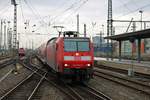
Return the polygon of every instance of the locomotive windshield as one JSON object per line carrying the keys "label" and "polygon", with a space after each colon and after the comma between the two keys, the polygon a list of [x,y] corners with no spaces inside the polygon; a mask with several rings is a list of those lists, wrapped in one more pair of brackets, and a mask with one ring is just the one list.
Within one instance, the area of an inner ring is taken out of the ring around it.
{"label": "locomotive windshield", "polygon": [[64,51],[74,52],[75,50],[75,52],[78,51],[89,51],[90,50],[89,45],[89,39],[64,39]]}

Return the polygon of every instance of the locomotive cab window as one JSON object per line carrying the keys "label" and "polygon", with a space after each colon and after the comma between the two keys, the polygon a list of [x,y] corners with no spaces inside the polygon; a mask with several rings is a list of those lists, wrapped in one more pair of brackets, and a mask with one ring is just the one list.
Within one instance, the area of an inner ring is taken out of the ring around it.
{"label": "locomotive cab window", "polygon": [[88,39],[64,39],[64,51],[74,52],[79,51],[84,51],[82,52],[86,51],[89,51],[90,50],[89,41]]}
{"label": "locomotive cab window", "polygon": [[87,41],[79,41],[78,44],[78,51],[89,51],[89,42]]}

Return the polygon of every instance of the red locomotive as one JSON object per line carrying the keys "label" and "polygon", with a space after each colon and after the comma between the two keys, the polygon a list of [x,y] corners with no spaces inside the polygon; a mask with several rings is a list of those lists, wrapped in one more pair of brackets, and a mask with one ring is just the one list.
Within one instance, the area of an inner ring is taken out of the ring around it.
{"label": "red locomotive", "polygon": [[19,48],[18,53],[19,53],[19,57],[21,57],[25,56],[25,52],[24,48]]}
{"label": "red locomotive", "polygon": [[[60,76],[66,77],[73,80],[86,81],[87,81],[92,78],[93,72],[93,64],[94,60],[93,53],[93,46],[89,38],[83,37],[77,37],[77,35],[73,35],[73,32],[71,31],[67,31],[69,32],[65,32],[64,35],[64,37],[60,37],[50,39],[47,43],[40,46],[38,50],[39,55],[43,62],[44,61],[46,63]],[[75,36],[76,37],[71,37],[71,35]],[[65,37],[67,34],[68,36],[69,37]]]}

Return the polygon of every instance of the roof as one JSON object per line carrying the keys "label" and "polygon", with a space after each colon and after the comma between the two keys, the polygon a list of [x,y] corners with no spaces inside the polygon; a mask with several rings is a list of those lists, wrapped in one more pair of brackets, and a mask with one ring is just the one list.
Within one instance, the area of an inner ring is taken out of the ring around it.
{"label": "roof", "polygon": [[109,39],[113,40],[120,41],[130,40],[132,38],[137,39],[141,38],[140,39],[146,38],[150,38],[150,29],[144,29],[146,30],[134,31],[136,32],[125,33],[117,35],[110,36],[103,38],[105,39]]}

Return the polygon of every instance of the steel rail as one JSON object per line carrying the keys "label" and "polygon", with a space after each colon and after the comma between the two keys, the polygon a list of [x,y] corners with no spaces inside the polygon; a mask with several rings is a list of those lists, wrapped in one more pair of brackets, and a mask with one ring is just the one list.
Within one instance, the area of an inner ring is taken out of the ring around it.
{"label": "steel rail", "polygon": [[90,90],[88,91],[92,91],[90,92],[94,94],[94,95],[98,95],[98,96],[102,97],[103,100],[113,100],[111,98],[100,91],[99,91],[92,87],[88,85],[85,86]]}
{"label": "steel rail", "polygon": [[39,87],[43,81],[47,73],[44,74],[44,75],[40,80],[37,85],[34,89],[31,94],[28,98],[27,100],[31,100],[33,96],[38,89]]}
{"label": "steel rail", "polygon": [[91,95],[95,97],[97,98],[95,99],[102,100],[113,100],[107,96],[105,98],[105,95],[101,93],[96,90],[90,89],[92,88],[87,87],[87,85],[84,86],[86,87],[80,87],[82,86],[79,87],[80,91],[82,90],[89,93]]}
{"label": "steel rail", "polygon": [[15,63],[15,61],[11,59],[11,60],[6,61],[0,64],[0,69],[4,68],[4,67]]}
{"label": "steel rail", "polygon": [[69,89],[74,92],[74,94],[77,100],[84,100],[84,98],[72,88],[69,86],[68,87]]}
{"label": "steel rail", "polygon": [[8,56],[4,57],[0,57],[0,60],[3,60],[11,57],[12,56]]}
{"label": "steel rail", "polygon": [[[88,86],[87,85],[88,89],[89,89],[93,91],[94,92],[88,91],[99,98],[103,100],[112,100],[112,99],[101,92],[96,90],[95,89]],[[72,91],[73,91],[74,94],[76,98],[73,98],[79,100],[84,100],[84,98],[71,87],[67,85],[66,87],[67,87]],[[31,62],[30,63],[30,64],[38,69],[39,68],[35,66],[38,66],[36,65]],[[30,61],[31,61],[31,60],[30,59]],[[64,84],[65,86],[65,83]]]}
{"label": "steel rail", "polygon": [[145,87],[150,88],[150,85],[144,83],[139,81],[128,78],[116,75],[109,73],[104,70],[99,69],[95,69],[97,70],[93,70],[96,72],[106,74],[113,77],[124,80],[137,84]]}
{"label": "steel rail", "polygon": [[21,85],[33,76],[35,73],[34,72],[31,74],[26,78],[20,82],[14,87],[11,89],[1,97],[0,96],[0,100],[3,100],[5,98],[12,92]]}
{"label": "steel rail", "polygon": [[[100,69],[109,70],[111,71],[120,73],[128,75],[126,74],[128,74],[128,70],[126,69],[121,69],[108,66],[100,65],[95,65],[95,67]],[[142,77],[150,79],[150,75],[148,74],[146,74],[134,71],[136,72],[134,72],[135,76],[137,76]]]}
{"label": "steel rail", "polygon": [[[144,93],[148,95],[150,95],[150,92],[139,88],[131,85],[127,83],[128,81],[120,78],[119,80],[113,79],[114,77],[110,75],[105,74],[100,72],[97,72],[93,74],[96,76],[101,77],[105,79],[116,83],[124,86],[130,88]],[[126,81],[124,82],[122,82],[118,80]],[[135,84],[134,82],[133,84]],[[115,78],[116,78],[116,77],[115,76]]]}
{"label": "steel rail", "polygon": [[[69,94],[65,92],[65,94],[69,96],[75,100],[84,100],[84,98],[80,95],[78,94],[80,93],[78,93],[69,86],[67,85],[63,82],[60,83],[63,83],[65,86],[66,87],[72,92],[72,95]],[[30,64],[34,67],[38,69],[39,69],[39,67],[35,67],[40,65],[33,64],[31,60],[30,59]],[[46,72],[44,70],[41,71]],[[58,84],[53,83],[56,85]],[[59,87],[60,89],[62,88],[60,87]],[[39,58],[38,57],[38,59],[39,59]],[[57,88],[58,88],[58,87],[57,86]],[[72,96],[73,95],[75,96]]]}
{"label": "steel rail", "polygon": [[[71,96],[74,100],[84,100],[84,98],[78,93],[73,89],[70,86],[66,85],[67,88],[69,88],[73,92],[74,97],[69,94],[69,96]],[[93,95],[96,95],[98,98],[101,98],[101,100],[113,100],[108,97],[109,97],[99,92],[99,93],[98,92],[94,94],[93,92]],[[32,64],[32,66],[34,66],[35,68],[40,69],[38,67],[36,67],[36,65]],[[56,85],[55,83],[52,83]],[[101,96],[98,95],[101,94]],[[105,98],[103,98],[104,96]],[[58,88],[58,85],[57,88]],[[94,89],[93,89],[94,92]],[[59,87],[59,88],[61,88]],[[68,95],[68,93],[67,94]],[[74,97],[76,97],[74,98]],[[106,98],[108,98],[106,99]],[[63,82],[62,82],[63,83]],[[65,84],[65,83],[64,84]],[[96,90],[95,91],[96,91]],[[65,93],[66,94],[66,93]]]}
{"label": "steel rail", "polygon": [[36,71],[37,70],[39,70],[41,69],[36,68],[36,70],[33,70],[32,68],[27,66],[23,63],[19,63],[29,70],[33,72],[39,76],[42,77],[44,76]]}
{"label": "steel rail", "polygon": [[[14,87],[11,89],[0,98],[0,100],[1,100],[5,98],[12,92],[25,82],[31,78],[34,74],[37,74],[40,69],[37,69],[31,72],[34,72],[32,73],[26,78],[20,82]],[[43,81],[43,80],[45,76],[40,79],[43,79],[39,82]],[[38,74],[39,76],[43,76],[44,75]],[[35,88],[33,92],[37,91],[36,90]],[[38,83],[39,86],[41,83]],[[47,73],[43,74],[46,75],[46,74]],[[24,66],[25,66],[25,65],[24,64]],[[36,88],[37,88],[37,87],[36,86]]]}
{"label": "steel rail", "polygon": [[[40,68],[40,66],[32,63],[31,59],[30,61],[30,65],[35,68],[38,69]],[[45,70],[41,69],[41,71],[46,72]],[[37,68],[37,66],[38,66],[38,67]]]}
{"label": "steel rail", "polygon": [[11,73],[13,73],[11,72],[15,69],[11,69],[10,71],[5,74],[1,79],[0,77],[0,83]]}
{"label": "steel rail", "polygon": [[[80,97],[82,96],[80,96],[74,91],[69,87],[66,85],[65,84],[66,88],[68,88],[70,91],[70,92],[68,92],[64,90],[64,86],[63,88],[53,81],[51,81],[46,77],[44,77],[45,80],[52,85],[57,88],[61,91],[66,95],[70,97],[71,99],[76,100],[82,100],[84,99]],[[35,72],[35,74],[36,74],[41,77],[44,76],[39,73],[34,71],[33,69],[29,67],[22,63],[19,64],[21,64],[28,69],[33,72]],[[35,67],[35,68],[39,69],[36,67]],[[71,92],[72,92],[72,94],[70,93]],[[73,95],[74,95],[74,96],[73,97]]]}

